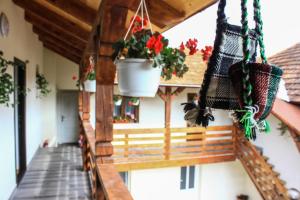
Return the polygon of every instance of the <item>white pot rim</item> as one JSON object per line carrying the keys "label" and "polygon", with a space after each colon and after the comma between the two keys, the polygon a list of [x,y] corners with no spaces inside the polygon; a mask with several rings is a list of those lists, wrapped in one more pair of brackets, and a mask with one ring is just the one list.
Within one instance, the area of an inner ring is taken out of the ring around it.
{"label": "white pot rim", "polygon": [[154,60],[152,59],[136,58],[128,58],[124,59],[116,59],[115,64],[122,63],[154,63]]}

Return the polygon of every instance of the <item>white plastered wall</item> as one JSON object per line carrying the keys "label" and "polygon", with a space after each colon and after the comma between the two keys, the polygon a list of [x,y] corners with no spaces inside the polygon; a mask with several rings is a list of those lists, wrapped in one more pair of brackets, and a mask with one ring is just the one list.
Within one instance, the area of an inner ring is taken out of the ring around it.
{"label": "white plastered wall", "polygon": [[44,108],[47,110],[47,115],[45,115],[43,119],[44,121],[44,125],[48,127],[44,134],[44,141],[45,139],[49,140],[49,146],[55,146],[57,142],[58,133],[57,128],[57,94],[58,90],[77,90],[76,81],[71,78],[74,76],[78,77],[78,65],[46,48],[44,48],[44,59],[45,75],[50,84],[52,91],[50,95],[45,98],[46,103]]}
{"label": "white plastered wall", "polygon": [[[4,53],[4,57],[12,60],[16,57],[23,61],[28,60],[29,62],[26,67],[27,88],[31,90],[26,97],[26,126],[27,158],[27,163],[30,162],[42,139],[44,129],[41,123],[41,117],[43,114],[42,106],[43,100],[36,98],[35,76],[36,72],[36,66],[39,65],[39,70],[43,72],[43,49],[42,45],[38,40],[37,35],[34,35],[32,31],[32,26],[24,21],[24,11],[15,5],[12,1],[4,0],[0,0],[0,12],[5,12],[8,18],[10,25],[10,31],[7,38],[0,37],[0,48]],[[0,105],[0,132],[1,136],[0,145],[0,200],[4,200],[8,199],[16,185],[15,166],[15,151],[14,128],[14,112],[12,107],[7,107]],[[13,69],[11,68],[8,70],[13,74]]]}

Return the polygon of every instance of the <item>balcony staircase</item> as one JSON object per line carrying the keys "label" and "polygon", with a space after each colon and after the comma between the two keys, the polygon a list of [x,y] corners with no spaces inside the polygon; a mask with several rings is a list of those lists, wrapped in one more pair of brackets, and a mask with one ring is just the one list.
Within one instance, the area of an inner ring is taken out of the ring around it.
{"label": "balcony staircase", "polygon": [[256,147],[244,137],[240,130],[236,132],[238,132],[237,143],[236,142],[237,148],[237,157],[241,162],[259,192],[264,200],[289,200],[287,189],[285,188],[286,182],[280,179],[280,173],[274,171],[274,166],[268,162],[269,158],[263,155],[262,150]]}

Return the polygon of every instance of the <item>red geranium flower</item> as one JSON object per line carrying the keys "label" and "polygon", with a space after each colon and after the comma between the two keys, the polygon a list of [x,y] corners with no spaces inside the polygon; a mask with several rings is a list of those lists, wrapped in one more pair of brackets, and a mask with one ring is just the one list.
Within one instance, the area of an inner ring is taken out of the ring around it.
{"label": "red geranium flower", "polygon": [[158,36],[153,35],[147,42],[146,47],[151,50],[155,50],[154,51],[156,55],[160,53],[162,51],[163,47],[163,43],[162,41],[163,37],[160,33]]}
{"label": "red geranium flower", "polygon": [[180,51],[182,51],[182,53],[185,49],[185,45],[184,47],[183,41],[180,46]]}
{"label": "red geranium flower", "polygon": [[72,80],[77,80],[77,76],[73,75],[72,78]]}
{"label": "red geranium flower", "polygon": [[186,43],[186,45],[185,46],[190,50],[189,55],[193,55],[198,51],[197,47],[198,41],[197,39],[189,39]]}
{"label": "red geranium flower", "polygon": [[201,49],[202,57],[204,62],[207,62],[212,54],[213,48],[212,46],[205,46],[205,48],[203,49]]}
{"label": "red geranium flower", "polygon": [[132,17],[130,21],[131,24],[133,20],[134,20],[132,28],[132,33],[135,33],[142,30],[143,28],[141,27],[146,26],[147,26],[148,22],[148,21],[145,17],[142,21],[142,18],[138,16],[135,17],[137,18]]}

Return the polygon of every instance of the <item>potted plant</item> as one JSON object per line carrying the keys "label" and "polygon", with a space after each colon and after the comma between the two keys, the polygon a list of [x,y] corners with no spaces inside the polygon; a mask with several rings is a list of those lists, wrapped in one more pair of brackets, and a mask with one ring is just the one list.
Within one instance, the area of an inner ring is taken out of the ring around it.
{"label": "potted plant", "polygon": [[121,106],[122,102],[122,96],[118,95],[114,95],[113,99],[114,101],[114,105],[117,106]]}
{"label": "potted plant", "polygon": [[52,91],[49,88],[49,83],[43,74],[40,73],[38,69],[36,72],[36,88],[39,94],[38,93],[37,98],[47,97],[46,96]]}
{"label": "potted plant", "polygon": [[8,67],[10,66],[14,66],[14,62],[12,61],[6,60],[6,59],[2,57],[4,52],[0,51],[0,105],[3,104],[7,106],[11,105],[10,104],[10,99],[11,95],[14,91],[14,83],[13,78],[7,71]]}
{"label": "potted plant", "polygon": [[84,90],[88,92],[96,92],[96,78],[94,65],[94,61],[92,55],[89,59],[89,65],[86,69],[85,67],[85,74],[87,74],[86,79],[84,82]]}
{"label": "potted plant", "polygon": [[154,97],[158,88],[160,80],[160,76],[167,80],[171,79],[173,75],[178,77],[182,77],[189,70],[185,63],[186,55],[184,51],[185,47],[190,50],[190,56],[197,52],[197,39],[189,40],[184,46],[183,42],[180,48],[175,48],[169,47],[168,40],[159,33],[143,28],[147,24],[147,20],[142,20],[138,15],[136,18],[132,19],[130,28],[132,27],[131,35],[128,40],[127,38],[120,40],[113,45],[114,53],[112,57],[117,67],[118,77],[118,84],[121,95],[136,97]]}
{"label": "potted plant", "polygon": [[139,98],[137,97],[131,97],[128,102],[128,105],[131,106],[138,106],[140,102]]}

